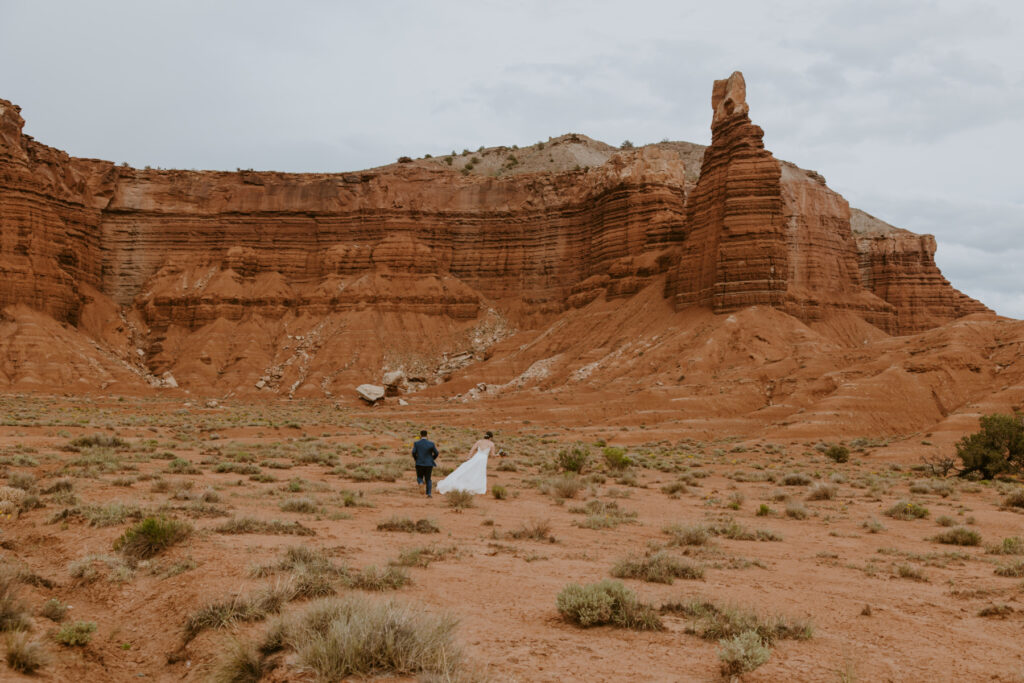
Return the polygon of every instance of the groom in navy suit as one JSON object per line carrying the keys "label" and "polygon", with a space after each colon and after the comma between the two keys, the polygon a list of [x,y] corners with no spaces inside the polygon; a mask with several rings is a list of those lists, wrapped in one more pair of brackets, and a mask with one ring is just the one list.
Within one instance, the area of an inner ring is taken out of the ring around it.
{"label": "groom in navy suit", "polygon": [[426,484],[426,497],[432,497],[432,485],[431,480],[432,470],[436,463],[438,452],[434,443],[426,438],[427,434],[427,430],[421,430],[420,435],[420,439],[414,442],[412,452],[416,467],[417,480],[418,484]]}

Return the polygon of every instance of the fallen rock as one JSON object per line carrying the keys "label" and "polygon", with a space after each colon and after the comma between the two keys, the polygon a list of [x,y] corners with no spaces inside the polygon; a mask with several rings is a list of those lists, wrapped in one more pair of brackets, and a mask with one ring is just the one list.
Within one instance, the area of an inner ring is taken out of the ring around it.
{"label": "fallen rock", "polygon": [[370,384],[362,384],[357,387],[356,390],[360,398],[372,405],[384,399],[386,393],[384,387]]}
{"label": "fallen rock", "polygon": [[161,377],[161,386],[168,388],[178,388],[178,384],[175,378],[171,372],[169,371],[163,373]]}
{"label": "fallen rock", "polygon": [[399,398],[398,401],[398,405],[401,406],[409,406],[408,402],[403,399]]}

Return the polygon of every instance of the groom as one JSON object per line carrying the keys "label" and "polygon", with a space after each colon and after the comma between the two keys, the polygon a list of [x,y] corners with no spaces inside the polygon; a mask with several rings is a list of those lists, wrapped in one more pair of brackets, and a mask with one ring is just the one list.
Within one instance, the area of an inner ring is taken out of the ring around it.
{"label": "groom", "polygon": [[417,481],[419,485],[425,483],[426,497],[432,497],[432,486],[431,479],[432,469],[435,465],[438,452],[434,443],[426,438],[427,434],[427,430],[420,430],[420,439],[414,442],[412,452],[416,467]]}

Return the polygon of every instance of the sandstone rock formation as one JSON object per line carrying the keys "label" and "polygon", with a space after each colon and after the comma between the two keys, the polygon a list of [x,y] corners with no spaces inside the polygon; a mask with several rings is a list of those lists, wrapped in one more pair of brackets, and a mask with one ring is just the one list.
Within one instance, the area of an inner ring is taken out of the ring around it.
{"label": "sandstone rock formation", "polygon": [[[142,170],[69,156],[24,136],[20,109],[0,99],[0,309],[40,312],[82,334],[94,369],[114,362],[124,375],[85,373],[85,382],[108,386],[129,377],[152,386],[176,383],[191,390],[295,396],[330,396],[386,369],[403,370],[417,387],[462,376],[466,368],[491,358],[516,331],[555,329],[569,312],[617,302],[624,306],[652,288],[678,313],[698,306],[723,315],[752,306],[770,306],[808,324],[827,324],[851,337],[919,332],[987,308],[950,287],[934,265],[934,239],[894,229],[867,226],[839,195],[828,189],[821,176],[776,159],[763,146],[761,129],[751,122],[741,73],[714,84],[711,146],[669,142],[620,151],[575,133],[521,150],[498,148],[341,174]],[[62,374],[42,380],[30,362],[5,369],[0,386],[66,385]],[[556,367],[535,356],[525,368],[509,348],[506,369],[539,374]],[[500,376],[489,384],[517,386],[513,376]],[[467,378],[466,392],[482,378]]]}

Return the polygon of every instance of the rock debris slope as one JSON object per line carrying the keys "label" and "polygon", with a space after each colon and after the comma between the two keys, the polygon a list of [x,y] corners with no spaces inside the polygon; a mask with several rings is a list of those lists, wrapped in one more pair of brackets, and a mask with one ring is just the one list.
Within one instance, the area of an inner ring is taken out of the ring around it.
{"label": "rock debris slope", "polygon": [[[816,173],[776,159],[762,144],[762,130],[750,121],[743,77],[739,72],[713,85],[711,146],[667,142],[621,150],[573,133],[522,149],[502,147],[402,162],[360,172],[332,174],[143,170],[70,156],[26,137],[19,108],[0,99],[0,327],[0,385],[11,389],[140,390],[172,384],[197,393],[355,397],[351,388],[399,368],[419,386],[440,397],[510,396],[537,386],[576,397],[580,383],[612,386],[622,377],[635,384],[653,378],[680,391],[692,381],[624,351],[645,345],[651,330],[719,349],[676,348],[677,357],[698,368],[732,344],[722,325],[743,311],[745,324],[774,326],[769,356],[820,359],[856,347],[865,359],[893,346],[892,336],[929,332],[972,314],[986,314],[980,326],[997,324],[987,307],[952,288],[934,264],[935,240],[895,228],[854,209]],[[819,379],[763,369],[757,352],[735,358],[729,369],[759,385],[757,402],[722,406],[726,412],[762,410],[765,394],[807,393],[799,411],[828,392]],[[71,374],[34,352],[53,344],[86,361]],[[721,377],[712,373],[700,379],[705,391]],[[489,389],[466,392],[485,378]],[[608,335],[608,325],[629,325]]]}

